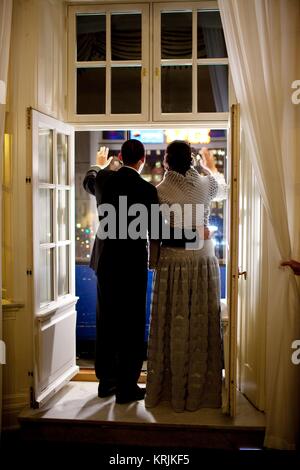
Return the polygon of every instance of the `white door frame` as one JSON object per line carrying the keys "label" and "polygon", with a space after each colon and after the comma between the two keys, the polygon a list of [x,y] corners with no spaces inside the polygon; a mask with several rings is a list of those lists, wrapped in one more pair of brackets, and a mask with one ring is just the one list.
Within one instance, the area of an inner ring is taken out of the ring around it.
{"label": "white door frame", "polygon": [[227,277],[227,308],[229,321],[224,340],[225,346],[225,368],[228,375],[226,378],[226,384],[229,384],[226,391],[225,403],[223,403],[223,412],[233,417],[236,413],[237,369],[237,313],[238,263],[238,233],[239,227],[238,223],[239,199],[239,164],[240,142],[240,114],[239,105],[236,104],[231,106],[228,120],[224,121],[188,122],[178,123],[172,122],[142,123],[124,123],[124,125],[105,124],[97,125],[85,125],[74,123],[75,131],[123,130],[138,128],[161,128],[165,129],[176,128],[180,129],[189,128],[200,128],[223,129],[227,130],[227,146],[229,150],[231,166],[230,197],[230,206],[227,211],[230,215],[230,224],[228,228],[230,235],[230,246],[228,252]]}
{"label": "white door frame", "polygon": [[229,312],[229,334],[228,357],[228,396],[227,411],[232,418],[236,413],[237,374],[237,318],[238,296],[238,279],[240,275],[238,265],[239,241],[239,182],[240,174],[239,170],[240,152],[240,108],[238,103],[231,106],[230,120],[229,141],[229,147],[231,154],[230,163],[230,202],[229,213],[230,221],[229,225],[228,252],[227,296]]}

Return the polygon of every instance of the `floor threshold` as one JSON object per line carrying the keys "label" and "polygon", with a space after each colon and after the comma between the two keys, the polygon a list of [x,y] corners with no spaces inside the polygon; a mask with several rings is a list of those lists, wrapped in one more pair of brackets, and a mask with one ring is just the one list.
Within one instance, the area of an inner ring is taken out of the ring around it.
{"label": "floor threshold", "polygon": [[70,382],[45,405],[40,409],[25,409],[19,417],[23,438],[29,440],[63,441],[98,443],[109,445],[116,442],[120,445],[154,446],[173,447],[186,445],[198,448],[209,448],[236,449],[242,447],[262,447],[264,438],[265,422],[264,414],[255,409],[242,394],[238,394],[238,412],[236,418],[231,418],[223,414],[220,409],[201,409],[194,412],[175,413],[169,403],[163,403],[156,407],[149,409],[145,408],[143,400],[125,405],[119,405],[115,403],[115,396],[104,399],[97,398],[97,382]]}

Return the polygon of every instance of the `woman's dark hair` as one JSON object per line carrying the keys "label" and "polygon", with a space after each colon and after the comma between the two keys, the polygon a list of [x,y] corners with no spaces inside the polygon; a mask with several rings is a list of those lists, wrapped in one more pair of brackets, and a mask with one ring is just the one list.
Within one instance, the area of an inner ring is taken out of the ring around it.
{"label": "woman's dark hair", "polygon": [[167,163],[170,170],[175,171],[184,175],[188,171],[191,166],[192,162],[191,148],[189,142],[179,140],[175,140],[167,146],[165,157],[166,164]]}
{"label": "woman's dark hair", "polygon": [[129,139],[122,144],[121,151],[122,159],[124,164],[127,165],[135,164],[136,163],[145,156],[145,150],[144,146],[141,142],[136,139]]}

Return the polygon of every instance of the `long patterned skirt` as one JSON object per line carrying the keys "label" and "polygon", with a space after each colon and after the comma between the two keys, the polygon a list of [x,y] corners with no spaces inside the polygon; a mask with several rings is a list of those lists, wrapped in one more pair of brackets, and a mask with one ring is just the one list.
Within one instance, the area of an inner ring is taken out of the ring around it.
{"label": "long patterned skirt", "polygon": [[217,408],[221,406],[222,370],[222,349],[220,325],[220,278],[218,261],[214,254],[214,249],[212,240],[206,240],[201,250],[190,250],[162,247],[156,275],[151,316],[150,333],[148,347],[148,367],[145,403],[147,407],[154,407],[161,401],[170,401],[175,411],[193,411],[203,407]]}

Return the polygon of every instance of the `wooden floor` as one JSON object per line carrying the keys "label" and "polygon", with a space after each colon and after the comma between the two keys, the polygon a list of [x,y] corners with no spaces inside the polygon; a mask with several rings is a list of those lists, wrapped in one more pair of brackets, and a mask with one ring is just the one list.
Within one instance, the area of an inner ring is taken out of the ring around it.
{"label": "wooden floor", "polygon": [[121,445],[180,447],[185,446],[199,448],[237,449],[243,447],[262,447],[264,434],[265,422],[265,415],[258,411],[239,392],[238,399],[237,416],[233,419],[223,414],[221,410],[211,409],[203,409],[193,412],[175,413],[167,402],[151,409],[146,409],[143,400],[125,405],[119,405],[115,403],[115,397],[101,399],[97,397],[97,382],[70,382],[50,401],[41,409],[25,409],[20,416],[21,428],[25,439],[55,441],[92,442],[110,445],[116,442]]}

